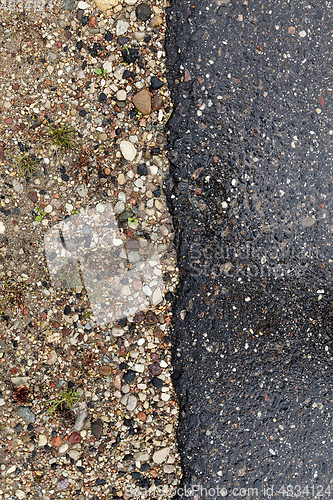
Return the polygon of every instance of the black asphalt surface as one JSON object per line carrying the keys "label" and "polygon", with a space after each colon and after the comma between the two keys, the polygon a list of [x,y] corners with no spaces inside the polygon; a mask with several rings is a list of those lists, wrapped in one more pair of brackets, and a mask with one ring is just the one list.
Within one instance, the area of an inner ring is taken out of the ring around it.
{"label": "black asphalt surface", "polygon": [[241,1],[235,0],[201,1],[173,0],[169,10],[167,43],[168,77],[175,109],[168,125],[171,168],[166,187],[175,226],[181,282],[175,299],[173,332],[174,382],[180,404],[179,445],[184,471],[184,481],[177,497],[204,498],[330,498],[333,494],[333,465],[332,274],[331,250],[333,223],[332,118],[332,58],[333,42],[332,3],[324,1]]}

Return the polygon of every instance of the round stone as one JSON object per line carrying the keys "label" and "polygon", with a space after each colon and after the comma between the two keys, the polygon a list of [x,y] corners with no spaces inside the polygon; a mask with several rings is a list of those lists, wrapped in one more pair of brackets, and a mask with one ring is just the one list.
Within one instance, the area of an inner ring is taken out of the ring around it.
{"label": "round stone", "polygon": [[161,16],[157,15],[158,16],[153,16],[149,24],[150,27],[155,27],[161,24],[162,24],[163,20]]}
{"label": "round stone", "polygon": [[132,101],[138,111],[142,113],[144,115],[149,115],[151,111],[151,94],[148,89],[144,89],[139,92],[133,96]]}
{"label": "round stone", "polygon": [[130,161],[134,160],[135,157],[137,152],[135,147],[128,141],[122,141],[120,144],[120,149],[123,156],[126,160]]}
{"label": "round stone", "polygon": [[127,94],[125,90],[119,90],[116,95],[118,101],[125,101],[127,96]]}
{"label": "round stone", "polygon": [[107,134],[103,132],[104,133],[99,134],[99,140],[103,142],[105,142],[107,139]]}
{"label": "round stone", "polygon": [[112,370],[111,371],[111,367],[107,365],[104,365],[99,367],[99,373],[104,376],[108,376],[110,375]]}
{"label": "round stone", "polygon": [[151,14],[151,10],[148,4],[144,3],[140,3],[136,8],[136,17],[142,21],[146,21],[150,18]]}

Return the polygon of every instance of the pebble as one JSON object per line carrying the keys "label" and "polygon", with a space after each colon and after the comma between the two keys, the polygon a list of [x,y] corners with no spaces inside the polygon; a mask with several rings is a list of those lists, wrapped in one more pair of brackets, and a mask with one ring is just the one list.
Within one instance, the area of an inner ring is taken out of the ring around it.
{"label": "pebble", "polygon": [[107,139],[107,134],[103,132],[104,133],[99,134],[99,140],[103,142],[105,142]]}
{"label": "pebble", "polygon": [[35,191],[33,191],[28,193],[28,198],[34,203],[36,203],[38,201],[37,192]]}
{"label": "pebble", "polygon": [[302,38],[306,37],[306,31],[302,30],[299,34],[300,37]]}
{"label": "pebble", "polygon": [[85,421],[88,415],[88,412],[85,410],[80,410],[78,413],[76,418],[74,427],[76,431],[80,431],[83,427]]}
{"label": "pebble", "polygon": [[125,206],[123,202],[119,201],[118,201],[115,206],[114,208],[114,212],[117,216],[118,215],[124,211],[125,210]]}
{"label": "pebble", "polygon": [[38,438],[38,446],[41,447],[46,445],[48,440],[46,435],[40,434]]}
{"label": "pebble", "polygon": [[135,105],[136,109],[144,115],[149,115],[151,112],[151,94],[148,89],[143,89],[133,96],[132,101],[133,104]]}
{"label": "pebble", "polygon": [[133,394],[129,394],[127,402],[127,406],[126,407],[128,411],[131,411],[135,409],[137,405],[137,399]]}
{"label": "pebble", "polygon": [[110,375],[112,371],[110,366],[106,365],[104,365],[99,367],[99,373],[104,376],[108,376]]}
{"label": "pebble", "polygon": [[30,423],[34,423],[36,418],[35,415],[28,407],[24,406],[20,406],[18,409],[18,412],[25,422],[29,424]]}
{"label": "pebble", "polygon": [[79,433],[75,431],[73,432],[72,432],[68,438],[68,441],[73,444],[79,443],[81,441],[81,437]]}
{"label": "pebble", "polygon": [[122,141],[120,144],[120,149],[122,154],[125,159],[129,161],[133,161],[137,153],[136,148],[128,141]]}
{"label": "pebble", "polygon": [[153,76],[151,77],[150,86],[153,91],[157,90],[163,86],[164,84],[160,79],[155,76]]}
{"label": "pebble", "polygon": [[69,484],[70,484],[68,479],[66,478],[60,478],[57,484],[57,489],[60,490],[64,490],[68,488]]}
{"label": "pebble", "polygon": [[158,362],[154,362],[148,366],[149,370],[152,374],[153,376],[157,376],[161,374],[162,370]]}
{"label": "pebble", "polygon": [[158,110],[162,107],[163,103],[163,100],[161,96],[157,94],[153,97],[152,103],[152,107],[153,111],[157,111]]}
{"label": "pebble", "polygon": [[21,490],[19,490],[19,489],[15,491],[15,494],[18,499],[24,499],[26,496],[25,492]]}
{"label": "pebble", "polygon": [[166,447],[159,450],[154,453],[152,458],[153,458],[154,463],[159,464],[163,463],[168,455],[170,451],[170,447]]}
{"label": "pebble", "polygon": [[91,425],[91,430],[92,434],[96,437],[97,440],[99,440],[102,434],[103,428],[103,424],[101,420],[100,419],[96,419],[98,420],[92,422]]}
{"label": "pebble", "polygon": [[116,97],[118,101],[125,101],[127,97],[127,95],[126,91],[122,90],[120,90],[116,93]]}
{"label": "pebble", "polygon": [[79,1],[78,5],[77,6],[78,9],[82,10],[86,10],[90,8],[90,4],[87,4],[89,3],[83,1]]}
{"label": "pebble", "polygon": [[117,36],[120,36],[126,33],[129,27],[129,23],[126,21],[122,20],[118,20],[117,23],[116,28],[116,32]]}
{"label": "pebble", "polygon": [[144,3],[140,3],[136,8],[136,17],[142,21],[146,21],[150,18],[151,14],[151,10],[148,4]]}
{"label": "pebble", "polygon": [[0,223],[0,234],[3,234],[5,232],[6,228],[3,222],[1,220]]}
{"label": "pebble", "polygon": [[105,11],[109,10],[114,7],[118,5],[119,1],[120,0],[95,0],[96,5],[101,11]]}
{"label": "pebble", "polygon": [[14,190],[18,193],[19,193],[23,191],[23,185],[18,180],[14,179],[13,180],[12,182]]}
{"label": "pebble", "polygon": [[62,438],[59,436],[52,438],[52,446],[57,447],[61,446],[62,442]]}
{"label": "pebble", "polygon": [[162,25],[163,20],[161,16],[157,15],[158,16],[153,16],[151,20],[150,21],[149,26],[151,27],[155,27],[160,25],[161,23]]}
{"label": "pebble", "polygon": [[126,183],[126,179],[123,173],[119,174],[119,175],[117,179],[118,184],[120,185],[124,185]]}

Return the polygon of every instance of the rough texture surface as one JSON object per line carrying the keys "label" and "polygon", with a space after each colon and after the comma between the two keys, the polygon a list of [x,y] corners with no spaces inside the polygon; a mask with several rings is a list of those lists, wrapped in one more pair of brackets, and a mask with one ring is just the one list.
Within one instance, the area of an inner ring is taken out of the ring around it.
{"label": "rough texture surface", "polygon": [[[168,182],[169,202],[176,230],[181,281],[174,307],[174,383],[179,396],[181,415],[178,436],[184,470],[184,486],[197,485],[192,491],[193,498],[235,498],[243,487],[247,498],[267,498],[267,487],[278,497],[288,496],[312,497],[329,487],[332,467],[332,350],[331,266],[330,255],[332,219],[331,130],[331,25],[332,9],[327,2],[212,1],[190,2],[173,2],[169,12],[169,28],[166,46],[174,112],[168,124],[171,170]],[[201,488],[216,488],[209,495]]]}

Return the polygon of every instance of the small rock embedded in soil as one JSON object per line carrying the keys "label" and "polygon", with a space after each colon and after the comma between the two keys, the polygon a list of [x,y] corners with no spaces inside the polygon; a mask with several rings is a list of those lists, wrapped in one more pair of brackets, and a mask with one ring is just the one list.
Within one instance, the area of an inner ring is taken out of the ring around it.
{"label": "small rock embedded in soil", "polygon": [[29,423],[33,424],[34,423],[36,418],[34,413],[27,407],[23,406],[21,406],[18,408],[18,412],[25,422],[29,424]]}
{"label": "small rock embedded in soil", "polygon": [[122,154],[125,159],[129,161],[133,161],[135,157],[137,152],[136,149],[130,142],[126,141],[122,141],[120,144],[120,149]]}
{"label": "small rock embedded in soil", "polygon": [[144,3],[140,3],[136,8],[136,17],[142,21],[146,21],[150,18],[151,14],[151,10],[148,4]]}
{"label": "small rock embedded in soil", "polygon": [[166,447],[156,451],[153,455],[153,459],[154,463],[159,464],[163,463],[165,460],[170,451],[170,447]]}
{"label": "small rock embedded in soil", "polygon": [[111,367],[107,365],[104,365],[99,367],[99,373],[104,376],[108,376],[110,375],[112,370],[111,371]]}
{"label": "small rock embedded in soil", "polygon": [[97,420],[91,423],[91,431],[94,436],[99,440],[102,434],[103,428],[103,424],[101,420],[99,419],[97,419]]}
{"label": "small rock embedded in soil", "polygon": [[151,112],[151,94],[148,89],[144,89],[134,95],[132,99],[132,103],[135,105],[136,109],[144,115],[149,115]]}

